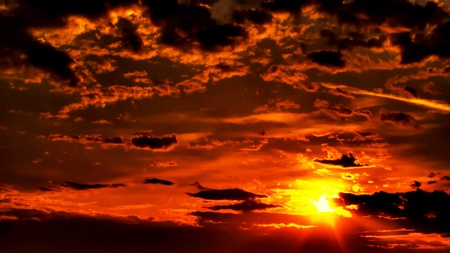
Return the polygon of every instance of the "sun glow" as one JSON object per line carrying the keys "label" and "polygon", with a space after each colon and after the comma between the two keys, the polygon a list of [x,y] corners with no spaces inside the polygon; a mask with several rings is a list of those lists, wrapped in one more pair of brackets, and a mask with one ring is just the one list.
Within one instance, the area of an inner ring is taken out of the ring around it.
{"label": "sun glow", "polygon": [[319,213],[330,212],[336,212],[330,206],[330,204],[328,200],[326,195],[323,195],[319,197],[318,201],[312,200],[311,201],[311,202],[316,208]]}

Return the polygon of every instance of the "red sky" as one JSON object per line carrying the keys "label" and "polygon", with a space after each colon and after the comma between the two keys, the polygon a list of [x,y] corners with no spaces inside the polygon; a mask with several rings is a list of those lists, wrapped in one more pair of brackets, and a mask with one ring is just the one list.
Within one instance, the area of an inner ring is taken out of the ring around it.
{"label": "red sky", "polygon": [[344,1],[306,0],[235,0],[49,1],[12,0],[0,2],[0,142],[0,242],[3,252],[57,251],[76,252],[362,252],[450,252],[450,162],[449,155],[450,105],[450,1],[363,0]]}

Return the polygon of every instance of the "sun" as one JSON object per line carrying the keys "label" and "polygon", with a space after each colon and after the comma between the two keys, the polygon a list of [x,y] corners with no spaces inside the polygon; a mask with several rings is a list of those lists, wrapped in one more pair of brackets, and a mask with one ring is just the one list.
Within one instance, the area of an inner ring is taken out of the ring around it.
{"label": "sun", "polygon": [[330,206],[330,204],[328,200],[327,199],[327,195],[321,195],[317,201],[313,200],[311,200],[311,202],[316,208],[319,214],[320,213],[329,213],[336,212]]}

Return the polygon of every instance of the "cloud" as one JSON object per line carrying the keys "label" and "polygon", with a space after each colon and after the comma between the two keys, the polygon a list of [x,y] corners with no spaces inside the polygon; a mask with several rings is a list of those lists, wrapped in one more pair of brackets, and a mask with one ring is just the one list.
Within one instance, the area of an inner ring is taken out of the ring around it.
{"label": "cloud", "polygon": [[347,92],[352,94],[356,94],[372,96],[384,98],[391,99],[417,105],[424,107],[438,110],[446,112],[450,112],[450,105],[442,101],[417,98],[407,98],[391,94],[385,94],[377,92],[369,91],[357,88],[344,85],[337,85],[326,83],[321,83],[322,86],[329,88],[339,88]]}
{"label": "cloud", "polygon": [[[369,110],[353,110],[341,104],[335,106],[331,106],[325,109],[325,108],[321,109],[321,111],[332,118],[336,118],[335,119],[340,117],[347,118],[355,116],[360,116],[364,117],[369,120],[371,118],[372,114]],[[320,103],[317,103],[316,106],[317,107],[321,106]]]}
{"label": "cloud", "polygon": [[427,24],[436,24],[442,21],[442,19],[446,17],[445,11],[434,2],[429,2],[424,6],[412,3],[406,0],[383,0],[377,1],[357,0],[344,4],[339,1],[331,1],[331,3],[321,0],[315,1],[321,4],[321,9],[325,12],[336,15],[341,23],[350,24],[360,26],[365,26],[370,24],[379,25],[386,23],[388,25],[393,27],[400,26],[411,28],[425,29]]}
{"label": "cloud", "polygon": [[371,195],[357,195],[350,193],[339,193],[342,206],[355,205],[359,207],[350,211],[356,214],[363,216],[367,215],[387,217],[387,221],[399,224],[407,229],[413,229],[418,232],[427,233],[437,233],[443,236],[450,236],[450,197],[447,193],[440,191],[426,192],[419,189],[413,192],[395,193],[377,192]]}
{"label": "cloud", "polygon": [[362,39],[366,35],[356,33],[350,34],[350,36],[342,39],[337,37],[332,31],[326,30],[322,30],[320,33],[321,37],[325,39],[328,44],[336,46],[340,50],[348,50],[354,47],[378,48],[382,47],[387,38],[384,34],[377,37],[372,37],[367,40]]}
{"label": "cloud", "polygon": [[137,137],[133,137],[130,142],[135,146],[141,148],[149,148],[152,150],[169,150],[174,147],[177,143],[177,139],[175,135],[162,137],[155,137],[151,135],[143,134]]}
{"label": "cloud", "polygon": [[405,32],[396,34],[392,36],[392,41],[393,45],[399,46],[401,50],[401,64],[408,64],[421,61],[428,57],[433,55],[437,56],[441,58],[450,58],[450,52],[449,48],[450,42],[450,38],[448,35],[450,32],[450,21],[449,21],[436,27],[433,31],[431,35],[417,39],[411,32]]}
{"label": "cloud", "polygon": [[[11,22],[20,22],[17,20],[4,18],[0,18],[0,23],[2,27],[8,27],[2,29],[3,38],[0,41],[0,47],[5,48],[9,48],[10,50],[0,50],[1,67],[10,67],[23,65],[28,66],[33,66],[42,69],[51,73],[55,76],[65,81],[68,81],[70,85],[74,86],[80,81],[72,69],[75,62],[70,58],[68,54],[55,48],[52,45],[39,42],[32,37],[29,33],[25,31],[26,27],[18,27],[18,25],[12,25]],[[23,54],[22,58],[19,56]]]}
{"label": "cloud", "polygon": [[355,163],[356,159],[357,158],[354,158],[353,154],[349,153],[348,155],[341,155],[343,156],[339,159],[315,159],[314,162],[318,162],[318,163],[334,165],[345,167],[358,167],[365,166],[360,164]]}
{"label": "cloud", "polygon": [[238,23],[238,24],[242,24],[248,21],[252,22],[252,23],[260,25],[264,24],[269,23],[272,21],[273,16],[268,12],[264,10],[261,10],[251,9],[249,10],[236,10],[233,14],[232,16],[234,21]]}
{"label": "cloud", "polygon": [[176,135],[169,135],[160,137],[156,137],[152,135],[145,133],[140,134],[130,138],[118,137],[103,138],[102,135],[97,134],[69,136],[60,134],[52,134],[48,136],[48,139],[55,141],[78,142],[82,144],[89,144],[96,143],[100,144],[102,148],[107,148],[111,146],[117,146],[127,148],[141,149],[145,149],[155,151],[169,151],[173,149],[178,143]]}
{"label": "cloud", "polygon": [[203,189],[200,191],[196,193],[186,193],[190,196],[204,199],[213,200],[248,200],[256,198],[266,198],[267,196],[265,195],[257,194],[245,191],[245,190],[244,190],[236,188],[232,189]]}
{"label": "cloud", "polygon": [[300,14],[301,11],[304,6],[308,5],[311,1],[309,0],[274,0],[272,1],[266,1],[262,2],[261,7],[262,7],[271,11],[278,12],[288,12],[294,14]]}
{"label": "cloud", "polygon": [[161,34],[160,41],[161,43],[181,48],[189,48],[193,46],[195,42],[199,43],[201,49],[209,51],[216,51],[228,46],[232,46],[238,43],[240,39],[246,37],[247,33],[242,27],[231,24],[220,24],[212,17],[210,9],[206,6],[202,5],[188,5],[178,4],[177,1],[157,1],[147,0],[142,3],[149,7],[149,11],[150,17],[153,23],[161,28]]}
{"label": "cloud", "polygon": [[420,182],[416,181],[414,181],[410,186],[414,189],[419,189],[420,188],[422,184]]}
{"label": "cloud", "polygon": [[[94,4],[86,1],[67,1],[63,4],[52,1],[38,1],[20,0],[12,9],[9,15],[0,17],[1,32],[3,35],[0,44],[1,48],[5,48],[9,50],[1,50],[0,54],[0,58],[7,59],[9,58],[9,67],[20,65],[30,65],[42,69],[51,73],[72,85],[78,84],[80,80],[75,73],[73,66],[75,62],[67,53],[55,47],[32,36],[30,30],[35,29],[50,28],[63,28],[67,23],[67,17],[75,15],[85,17],[92,20],[104,15],[112,8],[123,5],[132,3],[133,1],[128,3],[124,1],[96,1]],[[3,64],[8,61],[2,61]]]}
{"label": "cloud", "polygon": [[339,96],[345,97],[347,98],[354,99],[355,97],[351,94],[345,91],[338,88],[334,88],[336,89],[330,89],[329,92],[334,95]]}
{"label": "cloud", "polygon": [[[187,252],[243,253],[274,252],[296,253],[301,252],[342,252],[342,248],[350,248],[356,252],[376,253],[380,250],[367,246],[368,240],[355,233],[342,235],[337,242],[334,231],[330,229],[298,225],[301,229],[286,227],[274,230],[273,227],[255,226],[255,224],[271,225],[272,221],[287,226],[291,222],[302,224],[308,224],[308,220],[297,215],[283,215],[247,212],[242,214],[230,214],[207,212],[198,212],[191,214],[202,220],[202,226],[185,226],[169,222],[158,222],[151,219],[145,220],[134,216],[124,217],[113,217],[105,215],[95,215],[91,216],[64,212],[18,209],[0,210],[0,217],[16,217],[16,220],[0,220],[0,226],[7,229],[0,230],[0,240],[3,252],[46,252],[50,249],[57,249],[64,252],[110,252],[115,253],[132,251],[138,253],[151,251],[158,252],[172,252],[176,253]],[[299,240],[299,238],[307,238],[307,240]],[[371,242],[371,246],[379,244]],[[233,226],[232,222],[240,226]]]}
{"label": "cloud", "polygon": [[125,140],[121,137],[113,137],[111,138],[107,138],[103,139],[104,142],[108,144],[124,144],[125,142]]}
{"label": "cloud", "polygon": [[446,181],[450,181],[450,176],[444,176],[440,178],[441,180]]}
{"label": "cloud", "polygon": [[222,210],[227,210],[242,211],[247,212],[245,211],[261,210],[271,208],[278,207],[277,205],[267,204],[251,199],[248,199],[240,203],[228,205],[218,205],[208,208],[215,211]]}
{"label": "cloud", "polygon": [[170,185],[174,185],[174,183],[170,181],[166,180],[165,180],[154,178],[150,179],[146,179],[144,180],[144,184],[160,184],[170,186]]}
{"label": "cloud", "polygon": [[328,51],[324,50],[326,51],[319,51],[307,54],[308,59],[320,65],[326,66],[329,67],[334,67],[341,68],[345,66],[345,62],[342,58],[342,52]]}
{"label": "cloud", "polygon": [[136,27],[132,22],[127,19],[123,18],[120,18],[117,23],[116,26],[121,30],[122,36],[122,42],[125,46],[130,48],[133,52],[137,53],[141,51],[143,47],[143,42],[141,38],[137,32],[137,28]]}
{"label": "cloud", "polygon": [[382,122],[386,122],[391,124],[403,126],[408,126],[417,127],[416,121],[414,117],[408,114],[399,112],[393,113],[386,112],[381,114],[380,119]]}
{"label": "cloud", "polygon": [[78,183],[71,181],[66,181],[65,183],[61,184],[61,186],[77,190],[84,190],[95,189],[108,188],[112,188],[125,187],[125,184],[120,183],[112,184],[98,184],[100,183],[94,184],[90,184]]}

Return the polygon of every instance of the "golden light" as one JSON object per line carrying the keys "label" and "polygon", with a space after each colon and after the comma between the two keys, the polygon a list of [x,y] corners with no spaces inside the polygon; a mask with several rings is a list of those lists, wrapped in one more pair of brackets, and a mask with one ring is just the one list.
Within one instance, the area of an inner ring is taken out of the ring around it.
{"label": "golden light", "polygon": [[330,213],[331,212],[336,212],[330,206],[330,204],[328,200],[326,195],[323,195],[319,197],[318,201],[312,200],[311,201],[311,202],[316,208],[319,213],[322,213],[326,212]]}

